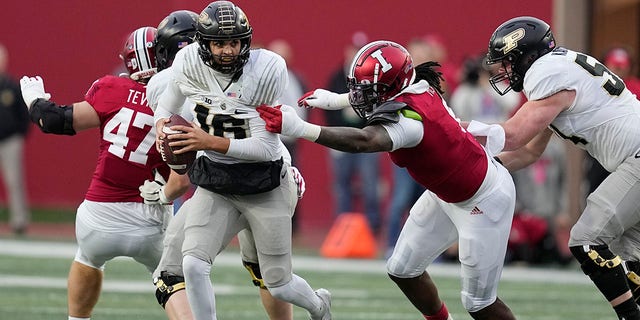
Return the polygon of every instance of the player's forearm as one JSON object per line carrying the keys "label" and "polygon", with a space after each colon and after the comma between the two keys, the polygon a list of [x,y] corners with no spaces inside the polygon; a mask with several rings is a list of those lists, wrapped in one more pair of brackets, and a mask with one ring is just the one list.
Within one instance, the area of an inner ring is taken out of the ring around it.
{"label": "player's forearm", "polygon": [[552,134],[551,130],[547,129],[535,137],[526,145],[516,150],[503,152],[498,155],[498,157],[505,167],[510,171],[517,171],[533,163],[539,159],[543,153],[550,139]]}
{"label": "player's forearm", "polygon": [[375,141],[362,129],[347,127],[330,127],[322,126],[319,137],[315,142],[333,149],[341,151],[355,153],[371,152],[386,151],[382,147],[375,143]]}
{"label": "player's forearm", "polygon": [[180,175],[172,171],[166,185],[165,186],[163,191],[165,194],[166,198],[172,201],[180,197],[186,193],[189,188],[191,184],[188,175]]}
{"label": "player's forearm", "polygon": [[217,152],[223,154],[227,154],[229,147],[230,143],[230,139],[211,135],[205,140],[207,141],[203,141],[202,146],[196,146],[193,150],[209,150]]}
{"label": "player's forearm", "polygon": [[511,172],[513,172],[524,168],[536,161],[537,158],[533,156],[529,153],[523,152],[520,149],[515,151],[508,151],[500,153],[497,157],[504,167]]}
{"label": "player's forearm", "polygon": [[282,155],[280,147],[280,142],[275,134],[269,133],[267,134],[274,136],[270,138],[254,136],[249,138],[241,139],[229,139],[229,146],[226,155],[241,159],[260,161],[271,161],[280,158]]}

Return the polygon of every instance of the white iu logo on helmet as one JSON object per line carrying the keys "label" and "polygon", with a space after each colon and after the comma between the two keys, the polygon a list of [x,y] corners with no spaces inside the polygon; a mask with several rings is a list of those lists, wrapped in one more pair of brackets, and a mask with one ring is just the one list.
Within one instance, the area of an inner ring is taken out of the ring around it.
{"label": "white iu logo on helmet", "polygon": [[392,68],[392,65],[387,61],[385,59],[382,55],[382,53],[380,49],[379,49],[374,52],[370,55],[373,57],[379,62],[382,67],[382,70],[380,70],[384,73],[388,71]]}
{"label": "white iu logo on helmet", "polygon": [[523,39],[525,35],[525,31],[524,28],[520,28],[513,31],[502,38],[503,42],[504,42],[504,46],[498,50],[503,52],[503,54],[505,54],[514,49],[517,47],[517,42],[522,39]]}

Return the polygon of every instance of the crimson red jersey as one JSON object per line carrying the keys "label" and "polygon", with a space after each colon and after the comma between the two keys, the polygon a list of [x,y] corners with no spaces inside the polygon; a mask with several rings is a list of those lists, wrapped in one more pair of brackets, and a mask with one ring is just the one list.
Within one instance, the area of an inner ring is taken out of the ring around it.
{"label": "crimson red jersey", "polygon": [[95,81],[85,96],[85,100],[93,106],[100,119],[101,140],[96,168],[86,195],[87,200],[99,202],[142,202],[138,188],[145,180],[154,179],[153,169],[158,168],[167,178],[169,170],[155,147],[155,136],[153,112],[149,107],[146,97],[146,89],[144,85],[125,77],[106,76]]}
{"label": "crimson red jersey", "polygon": [[626,86],[628,90],[635,94],[637,99],[640,99],[640,79],[632,76],[625,79],[624,80]]}
{"label": "crimson red jersey", "polygon": [[392,161],[400,167],[405,167],[414,179],[443,200],[452,203],[463,201],[468,199],[475,194],[484,180],[486,174],[488,162],[486,154],[483,148],[474,137],[463,129],[444,104],[440,96],[431,90],[421,94],[414,94],[406,93],[393,100],[405,103],[422,117],[424,131],[422,140],[418,145],[412,148],[401,148],[390,153]]}

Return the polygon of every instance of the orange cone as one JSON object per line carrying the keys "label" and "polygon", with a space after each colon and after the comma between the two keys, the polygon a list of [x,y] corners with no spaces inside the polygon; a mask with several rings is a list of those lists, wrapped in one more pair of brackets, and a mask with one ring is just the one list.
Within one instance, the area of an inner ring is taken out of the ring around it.
{"label": "orange cone", "polygon": [[360,213],[342,213],[337,218],[330,230],[321,247],[320,252],[322,256],[330,258],[376,258],[377,254],[377,244],[374,236],[364,214]]}

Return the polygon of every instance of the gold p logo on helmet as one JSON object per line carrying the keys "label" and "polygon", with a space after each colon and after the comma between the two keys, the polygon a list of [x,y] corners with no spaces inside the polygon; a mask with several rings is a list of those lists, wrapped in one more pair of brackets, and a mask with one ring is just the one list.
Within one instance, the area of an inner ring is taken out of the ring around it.
{"label": "gold p logo on helmet", "polygon": [[525,32],[524,28],[520,28],[511,32],[503,37],[502,40],[504,44],[504,46],[498,50],[503,52],[503,54],[506,54],[510,51],[516,48],[518,44],[518,41],[524,38],[525,34]]}
{"label": "gold p logo on helmet", "polygon": [[198,19],[198,23],[203,25],[207,25],[207,26],[212,24],[212,22],[207,12],[203,11],[199,16]]}

